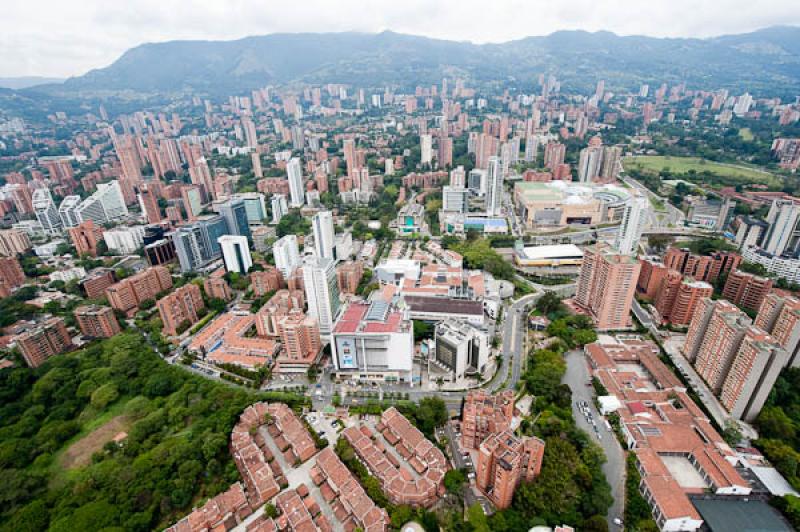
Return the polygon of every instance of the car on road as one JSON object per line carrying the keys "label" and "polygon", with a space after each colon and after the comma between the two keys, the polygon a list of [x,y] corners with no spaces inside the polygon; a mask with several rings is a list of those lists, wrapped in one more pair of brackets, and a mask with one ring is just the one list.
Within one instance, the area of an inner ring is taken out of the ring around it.
{"label": "car on road", "polygon": [[622,518],[616,517],[613,519],[613,523],[616,525],[621,527],[623,524]]}

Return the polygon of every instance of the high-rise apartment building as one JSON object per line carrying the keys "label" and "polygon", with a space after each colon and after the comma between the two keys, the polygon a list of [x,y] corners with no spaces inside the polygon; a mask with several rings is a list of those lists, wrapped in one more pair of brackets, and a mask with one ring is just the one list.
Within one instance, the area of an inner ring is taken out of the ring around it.
{"label": "high-rise apartment building", "polygon": [[500,215],[502,207],[504,194],[504,189],[502,163],[499,157],[493,156],[488,159],[487,180],[486,205],[486,212],[487,216],[496,216]]}
{"label": "high-rise apartment building", "polygon": [[343,152],[346,164],[347,175],[351,175],[351,173],[357,165],[356,157],[355,152],[355,143],[354,139],[343,139]]}
{"label": "high-rise apartment building", "polygon": [[315,363],[322,347],[319,326],[314,318],[306,315],[299,309],[294,309],[278,321],[278,330],[282,346],[282,351],[276,362],[276,371],[280,373],[293,372],[306,372],[311,365]]}
{"label": "high-rise apartment building", "polygon": [[315,251],[318,257],[334,259],[335,234],[334,232],[333,217],[331,211],[320,211],[312,217],[312,225],[314,240]]}
{"label": "high-rise apartment building", "polygon": [[786,364],[795,367],[800,366],[800,299],[790,296],[783,296],[776,294],[769,294],[764,299],[755,321],[755,326],[769,333],[772,337],[790,356]]}
{"label": "high-rise apartment building", "polygon": [[184,209],[186,212],[187,218],[190,222],[195,220],[200,215],[202,211],[203,196],[202,195],[202,187],[195,185],[185,185],[181,187],[181,197]]}
{"label": "high-rise apartment building", "polygon": [[525,145],[524,160],[527,162],[536,162],[538,152],[539,140],[538,136],[531,132],[526,135]]}
{"label": "high-rise apartment building", "polygon": [[97,256],[98,250],[98,243],[102,240],[103,230],[95,224],[92,220],[87,220],[74,227],[67,228],[68,234],[79,256],[86,254],[93,256]]}
{"label": "high-rise apartment building", "polygon": [[549,169],[552,170],[564,163],[566,152],[566,146],[563,144],[554,142],[550,142],[545,146],[544,157],[544,166]]}
{"label": "high-rise apartment building", "polygon": [[29,235],[23,231],[18,229],[6,229],[4,230],[0,230],[0,255],[9,257],[25,252],[30,249],[31,249],[32,245]]}
{"label": "high-rise apartment building", "polygon": [[72,339],[67,330],[63,319],[54,317],[38,324],[32,329],[16,336],[14,340],[28,366],[33,368],[38,367],[51,357],[72,349]]}
{"label": "high-rise apartment building", "polygon": [[728,301],[718,300],[708,320],[693,362],[696,370],[714,392],[719,393],[746,331],[751,324],[751,320],[742,312]]}
{"label": "high-rise apartment building", "polygon": [[432,136],[429,134],[420,135],[420,163],[423,165],[431,165],[433,156],[432,141]]}
{"label": "high-rise apartment building", "polygon": [[579,157],[578,174],[578,181],[583,183],[594,181],[600,176],[602,167],[603,157],[603,146],[590,146],[581,150]]}
{"label": "high-rise apartment building", "polygon": [[154,224],[160,223],[163,219],[156,192],[149,186],[145,185],[141,189],[138,197],[141,210],[147,223]]}
{"label": "high-rise apartment building", "polygon": [[304,203],[304,195],[303,178],[300,159],[296,157],[292,157],[286,166],[289,185],[290,197],[290,206],[294,208],[302,207]]}
{"label": "high-rise apartment building", "polygon": [[257,152],[253,152],[251,155],[251,159],[254,175],[256,179],[263,178],[263,171],[261,163],[260,154]]}
{"label": "high-rise apartment building", "polygon": [[49,189],[39,188],[34,191],[32,197],[32,202],[35,215],[45,233],[52,236],[60,234],[63,228],[63,223],[51,195]]}
{"label": "high-rise apartment building", "polygon": [[288,315],[292,311],[298,311],[302,313],[305,303],[305,293],[301,290],[293,290],[281,289],[274,293],[274,295],[257,311],[255,324],[258,336],[263,337],[280,337],[281,334],[279,325],[281,320]]}
{"label": "high-rise apartment building", "polygon": [[503,432],[509,429],[514,415],[514,394],[512,390],[507,390],[491,394],[483,390],[474,390],[469,392],[465,398],[462,410],[462,420],[461,425],[462,439],[461,444],[467,449],[479,449],[480,445],[491,435]]}
{"label": "high-rise apartment building", "polygon": [[598,329],[603,330],[630,328],[631,324],[630,310],[641,266],[633,256],[620,254],[605,245],[598,244],[591,247],[586,248],[578,279],[575,300],[577,304],[590,313]]}
{"label": "high-rise apartment building", "polygon": [[662,282],[668,272],[673,271],[665,266],[659,257],[642,257],[640,260],[641,270],[637,282],[637,292],[646,299],[653,301],[657,295]]}
{"label": "high-rise apartment building", "polygon": [[273,246],[273,254],[275,261],[276,268],[280,271],[284,279],[288,279],[292,273],[301,263],[297,239],[295,235],[287,235],[277,240]]}
{"label": "high-rise apartment building", "polygon": [[23,285],[25,281],[25,275],[17,259],[13,257],[0,257],[0,298],[5,298],[10,296],[15,289]]}
{"label": "high-rise apartment building", "polygon": [[304,284],[309,315],[316,319],[319,325],[320,333],[325,339],[329,338],[333,330],[333,326],[339,312],[340,305],[338,287],[334,259],[311,256],[307,256],[303,262],[303,270]]}
{"label": "high-rise apartment building", "polygon": [[222,276],[213,276],[213,275],[206,278],[203,285],[206,295],[212,299],[220,299],[224,301],[228,301],[234,297],[230,287],[226,281]]}
{"label": "high-rise apartment building", "polygon": [[254,149],[258,149],[258,138],[256,128],[254,123],[250,117],[243,117],[241,121],[242,129],[245,138],[245,142],[246,146]]}
{"label": "high-rise apartment building", "polygon": [[278,268],[270,266],[266,266],[263,271],[255,271],[250,274],[250,279],[253,290],[255,296],[259,297],[271,292],[279,290],[283,284],[282,275]]}
{"label": "high-rise apartment building", "polygon": [[96,305],[85,305],[75,309],[75,317],[82,334],[89,337],[96,338],[109,338],[119,333],[121,329],[115,315],[113,310],[109,307]]}
{"label": "high-rise apartment building", "polygon": [[156,295],[172,287],[172,279],[168,269],[162,266],[154,266],[122,280],[106,289],[106,294],[109,304],[114,308],[131,315],[135,312],[143,301],[155,299]]}
{"label": "high-rise apartment building", "polygon": [[253,263],[249,248],[247,237],[243,236],[228,235],[224,235],[218,238],[218,243],[220,244],[225,265],[226,271],[244,274],[248,272]]}
{"label": "high-rise apartment building", "polygon": [[128,211],[119,182],[115,180],[108,183],[101,183],[97,185],[97,189],[87,198],[83,200],[77,208],[77,212],[79,219],[83,222],[91,220],[97,224],[104,224],[121,218],[128,215]]}
{"label": "high-rise apartment building", "polygon": [[800,221],[800,204],[796,204],[793,199],[778,199],[773,201],[766,218],[769,227],[762,241],[762,247],[764,251],[776,255],[796,252],[800,243],[800,231],[797,226]]}
{"label": "high-rise apartment building", "polygon": [[514,493],[520,482],[531,482],[540,474],[545,445],[543,441],[534,437],[520,439],[509,430],[489,436],[480,446],[478,453],[478,461],[476,465],[476,483],[478,488],[500,509],[508,508],[511,504]]}
{"label": "high-rise apartment building", "polygon": [[364,270],[364,266],[362,262],[358,261],[339,263],[336,269],[338,287],[340,294],[355,294],[363,276]]}
{"label": "high-rise apartment building", "polygon": [[443,169],[451,167],[453,163],[453,139],[446,136],[441,136],[438,141],[438,166]]}
{"label": "high-rise apartment building", "polygon": [[605,180],[617,179],[621,166],[622,148],[617,146],[607,146],[603,148],[603,161],[600,176]]}
{"label": "high-rise apartment building", "polygon": [[704,298],[709,298],[713,293],[713,287],[708,283],[691,279],[684,279],[680,273],[670,269],[663,279],[655,297],[654,304],[662,322],[677,326],[689,325],[700,302]]}
{"label": "high-rise apartment building", "polygon": [[726,299],[743,308],[754,311],[758,310],[767,294],[771,291],[773,283],[772,279],[767,278],[744,272],[737,269],[730,273],[725,284],[722,295]]}
{"label": "high-rise apartment building", "polygon": [[743,258],[737,253],[717,251],[707,256],[693,255],[690,250],[671,247],[665,253],[663,262],[667,268],[676,270],[685,275],[695,279],[712,283],[716,282],[720,275],[727,274],[738,267]]}
{"label": "high-rise apartment building", "polygon": [[719,395],[721,403],[733,417],[751,422],[756,419],[774,385],[781,370],[786,364],[789,354],[766,333],[758,328],[751,326],[746,331],[721,388]]}
{"label": "high-rise apartment building", "polygon": [[193,324],[199,320],[198,312],[204,308],[204,304],[201,292],[199,287],[193,283],[189,283],[176,289],[171,293],[158,300],[157,306],[163,325],[163,330],[166,335],[176,335],[181,328]]}
{"label": "high-rise apartment building", "polygon": [[100,268],[93,271],[84,279],[78,284],[88,300],[89,299],[97,299],[104,298],[106,289],[116,282],[113,270],[109,269]]}
{"label": "high-rise apartment building", "polygon": [[631,197],[625,205],[622,218],[615,241],[614,245],[618,252],[622,254],[636,254],[638,250],[640,240],[648,216],[649,202],[647,198],[637,194]]}
{"label": "high-rise apartment building", "polygon": [[58,211],[64,227],[73,227],[77,225],[81,222],[78,212],[78,207],[82,201],[79,195],[69,195],[64,198],[59,206]]}
{"label": "high-rise apartment building", "polygon": [[274,194],[271,199],[272,221],[273,225],[279,223],[282,217],[288,214],[288,204],[285,195],[281,194]]}
{"label": "high-rise apartment building", "polygon": [[466,175],[465,170],[463,166],[458,166],[458,167],[450,171],[450,186],[454,189],[461,189],[466,187]]}

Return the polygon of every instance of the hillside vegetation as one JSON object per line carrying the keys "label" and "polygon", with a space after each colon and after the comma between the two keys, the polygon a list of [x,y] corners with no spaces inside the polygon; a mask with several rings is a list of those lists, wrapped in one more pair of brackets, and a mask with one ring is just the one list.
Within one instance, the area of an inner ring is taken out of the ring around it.
{"label": "hillside vegetation", "polygon": [[[244,407],[262,397],[227,385],[211,382],[169,365],[143,345],[141,338],[133,333],[125,333],[76,352],[55,357],[38,369],[20,368],[0,371],[0,479],[0,530],[12,532],[49,530],[63,532],[102,530],[146,531],[163,527],[189,511],[193,505],[225,489],[239,477],[228,450],[229,433]],[[119,445],[111,440],[122,431],[128,435]]]}

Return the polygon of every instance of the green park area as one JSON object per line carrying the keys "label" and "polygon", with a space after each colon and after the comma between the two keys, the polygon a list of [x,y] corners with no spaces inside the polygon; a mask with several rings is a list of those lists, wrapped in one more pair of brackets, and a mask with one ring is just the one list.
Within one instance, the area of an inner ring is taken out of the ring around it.
{"label": "green park area", "polygon": [[667,179],[666,173],[673,178],[681,178],[694,182],[726,186],[744,185],[757,183],[766,185],[770,187],[780,187],[780,180],[774,175],[756,168],[747,166],[719,163],[696,157],[648,156],[625,157],[623,162],[626,170],[661,174],[662,179]]}

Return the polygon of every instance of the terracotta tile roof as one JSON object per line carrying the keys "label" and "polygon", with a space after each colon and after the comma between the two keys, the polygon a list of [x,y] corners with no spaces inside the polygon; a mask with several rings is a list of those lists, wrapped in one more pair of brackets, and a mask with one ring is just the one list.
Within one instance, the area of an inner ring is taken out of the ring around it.
{"label": "terracotta tile roof", "polygon": [[366,464],[368,468],[379,480],[390,501],[396,504],[410,504],[420,506],[431,506],[443,493],[443,478],[448,466],[443,454],[397,411],[392,407],[383,413],[379,427],[383,427],[382,433],[387,442],[402,456],[417,475],[423,475],[418,478],[407,467],[403,467],[387,450],[378,447],[379,440],[372,441],[371,431],[364,431],[354,427],[347,428],[342,434],[353,447],[357,454]]}
{"label": "terracotta tile roof", "polygon": [[[620,345],[589,344],[586,348],[586,352],[595,369],[594,373],[608,390],[622,401],[622,407],[618,411],[626,437],[638,459],[645,489],[650,492],[654,503],[667,519],[688,518],[700,520],[700,516],[688,498],[688,494],[699,492],[702,488],[690,485],[680,486],[661,456],[683,457],[709,485],[712,492],[745,495],[750,492],[750,487],[732,465],[737,459],[734,452],[713,428],[705,414],[689,397],[681,383],[658,358],[657,347],[649,342],[627,342]],[[618,364],[639,363],[645,376],[633,371],[622,371]]]}

